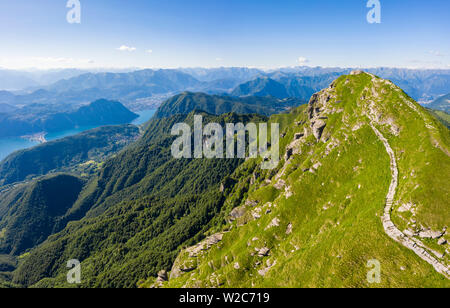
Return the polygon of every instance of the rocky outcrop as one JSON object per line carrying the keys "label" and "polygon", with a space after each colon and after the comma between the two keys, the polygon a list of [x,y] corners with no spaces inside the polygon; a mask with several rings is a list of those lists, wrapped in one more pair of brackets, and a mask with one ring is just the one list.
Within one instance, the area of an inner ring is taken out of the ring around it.
{"label": "rocky outcrop", "polygon": [[233,209],[230,214],[229,221],[233,221],[244,216],[246,212],[246,210],[244,206],[240,206]]}
{"label": "rocky outcrop", "polygon": [[210,250],[212,246],[217,244],[222,241],[223,237],[226,232],[221,232],[208,237],[204,240],[194,246],[187,248],[180,253],[174,263],[170,275],[170,279],[174,279],[179,277],[185,273],[191,272],[197,268],[197,259],[202,252]]}
{"label": "rocky outcrop", "polygon": [[265,230],[266,230],[270,229],[274,227],[278,227],[280,224],[280,219],[278,218],[274,218],[271,222],[266,228]]}
{"label": "rocky outcrop", "polygon": [[332,107],[328,105],[330,101],[335,96],[333,87],[331,87],[313,95],[309,103],[308,107],[308,111],[309,119],[311,124],[310,126],[313,134],[318,142],[321,138],[327,124],[326,122],[327,118],[326,113]]}
{"label": "rocky outcrop", "polygon": [[313,134],[318,141],[321,139],[323,132],[326,126],[326,122],[320,119],[316,120],[311,122],[311,128],[313,132]]}
{"label": "rocky outcrop", "polygon": [[349,74],[352,75],[358,75],[366,73],[365,72],[361,70],[354,70]]}
{"label": "rocky outcrop", "polygon": [[447,244],[447,240],[443,238],[441,238],[440,240],[439,238],[438,245],[446,245]]}
{"label": "rocky outcrop", "polygon": [[445,232],[446,234],[446,229],[442,230],[444,231],[439,231],[427,230],[419,232],[419,237],[423,239],[439,239],[444,236]]}
{"label": "rocky outcrop", "polygon": [[168,275],[166,271],[164,270],[160,270],[162,271],[158,272],[158,276],[156,281],[161,283],[164,282],[168,281]]}
{"label": "rocky outcrop", "polygon": [[267,257],[269,255],[270,251],[270,249],[266,247],[262,247],[264,248],[255,248],[256,251],[259,257]]}

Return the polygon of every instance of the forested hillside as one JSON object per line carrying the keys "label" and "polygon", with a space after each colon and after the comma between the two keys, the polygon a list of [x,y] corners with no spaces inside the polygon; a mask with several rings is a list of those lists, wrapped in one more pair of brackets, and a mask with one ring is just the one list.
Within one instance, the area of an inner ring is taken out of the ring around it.
{"label": "forested hillside", "polygon": [[289,99],[279,99],[272,97],[257,97],[253,96],[240,98],[234,97],[212,95],[208,95],[203,93],[198,93],[184,92],[169,99],[160,106],[155,116],[161,118],[177,114],[187,114],[194,110],[203,111],[212,114],[218,115],[231,112],[239,114],[251,114],[253,113],[267,116],[272,114],[286,112],[291,108],[306,103],[298,99],[293,98]]}
{"label": "forested hillside", "polygon": [[43,242],[51,234],[55,232],[59,228],[58,224],[62,218],[72,206],[82,189],[84,181],[76,177],[65,175],[55,175],[37,181],[31,185],[25,185],[17,187],[6,193],[3,193],[0,202],[0,254],[11,254],[17,256]]}
{"label": "forested hillside", "polygon": [[[244,161],[239,159],[218,159],[208,160],[183,159],[177,160],[171,157],[170,147],[175,137],[169,134],[173,124],[181,122],[193,123],[193,113],[161,119],[155,119],[151,121],[145,134],[139,142],[105,163],[98,175],[87,184],[77,200],[66,216],[71,220],[84,217],[81,221],[71,223],[62,231],[52,236],[44,243],[33,250],[23,261],[14,275],[14,283],[29,286],[36,283],[40,286],[65,286],[65,263],[70,259],[78,259],[83,261],[83,287],[135,287],[138,279],[148,275],[154,275],[163,268],[169,269],[177,254],[180,246],[194,243],[203,238],[204,232],[220,222],[213,219],[221,212],[224,199],[223,193],[220,189],[222,183],[227,184],[226,178]],[[240,116],[232,114],[217,116],[203,114],[205,123],[213,121],[218,123],[233,122],[256,122],[265,121],[263,116]]]}
{"label": "forested hillside", "polygon": [[22,181],[28,178],[43,175],[55,170],[62,171],[69,171],[76,168],[79,164],[85,164],[86,167],[100,163],[110,154],[118,151],[135,140],[139,137],[139,128],[132,125],[120,125],[118,126],[106,126],[87,131],[76,135],[67,137],[15,152],[0,162],[0,186]]}

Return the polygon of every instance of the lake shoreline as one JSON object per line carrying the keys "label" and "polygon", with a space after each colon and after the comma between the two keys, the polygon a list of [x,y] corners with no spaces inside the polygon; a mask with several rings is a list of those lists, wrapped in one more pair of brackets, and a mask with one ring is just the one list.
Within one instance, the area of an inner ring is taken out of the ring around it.
{"label": "lake shoreline", "polygon": [[[95,126],[86,126],[58,132],[46,133],[48,132],[41,132],[33,134],[18,137],[14,137],[0,138],[0,162],[11,154],[16,151],[27,149],[38,145],[44,143],[51,141],[78,134],[88,130],[103,126],[105,125]],[[142,125],[151,119],[157,110],[152,109],[148,110],[143,110],[139,112],[135,112],[140,116],[128,124],[131,124],[138,126]]]}

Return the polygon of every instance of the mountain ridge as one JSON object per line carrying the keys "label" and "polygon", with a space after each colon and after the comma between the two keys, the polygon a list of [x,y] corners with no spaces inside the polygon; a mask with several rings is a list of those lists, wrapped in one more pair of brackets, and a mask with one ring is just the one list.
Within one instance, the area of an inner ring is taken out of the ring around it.
{"label": "mountain ridge", "polygon": [[279,113],[287,111],[291,108],[302,104],[303,102],[298,99],[285,99],[283,100],[271,97],[244,97],[240,98],[228,96],[210,95],[203,93],[184,92],[165,101],[157,110],[155,117],[160,118],[166,117],[177,114],[187,114],[195,110],[203,111],[208,113],[217,115],[231,112],[239,114],[249,114],[253,113],[267,116],[275,113]]}
{"label": "mountain ridge", "polygon": [[[434,270],[433,265],[441,272],[448,268],[449,258],[445,255],[446,240],[445,226],[449,223],[447,198],[449,191],[444,179],[431,176],[437,170],[450,170],[450,132],[392,82],[361,72],[354,72],[350,75],[341,77],[328,88],[313,96],[308,109],[290,121],[300,124],[291,126],[281,143],[286,146],[284,164],[273,173],[265,174],[256,169],[253,174],[255,184],[234,208],[229,208],[228,226],[210,233],[210,237],[194,246],[182,250],[172,267],[169,281],[150,279],[140,286],[197,287],[348,287],[372,287],[366,278],[366,264],[371,260],[379,261],[383,270],[382,280],[376,287],[409,286],[449,286],[449,280]],[[383,140],[390,143],[398,162],[390,161],[388,148]],[[382,220],[387,231],[393,226],[402,232],[385,233]],[[432,266],[423,261],[415,252],[426,255]],[[406,244],[407,248],[395,242],[391,237]],[[396,169],[398,165],[398,182],[394,181]],[[422,160],[424,156],[430,157],[425,164]],[[228,203],[234,199],[230,194]]]}

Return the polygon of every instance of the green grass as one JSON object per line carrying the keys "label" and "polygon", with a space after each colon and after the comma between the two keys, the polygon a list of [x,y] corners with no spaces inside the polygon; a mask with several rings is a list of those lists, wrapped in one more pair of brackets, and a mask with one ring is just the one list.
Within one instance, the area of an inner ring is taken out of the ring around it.
{"label": "green grass", "polygon": [[[270,213],[239,227],[236,222],[224,228],[230,230],[222,241],[196,259],[197,267],[194,271],[166,283],[166,287],[417,287],[450,287],[450,282],[411,251],[395,242],[385,234],[381,221],[391,177],[389,165],[390,161],[385,149],[368,124],[368,119],[366,115],[368,101],[373,100],[380,117],[377,126],[388,139],[397,156],[400,173],[400,181],[396,202],[400,205],[407,202],[414,202],[418,207],[416,219],[418,223],[440,230],[450,222],[448,207],[449,194],[448,175],[450,171],[450,157],[442,150],[450,146],[449,131],[430,116],[416,103],[419,113],[412,110],[404,101],[411,99],[389,83],[380,82],[374,86],[379,97],[372,95],[372,76],[364,74],[355,76],[342,76],[335,84],[335,95],[328,104],[345,111],[329,115],[324,135],[331,137],[327,143],[317,143],[310,137],[301,145],[301,153],[293,158],[283,178],[295,194],[287,200],[281,192],[276,193],[272,185],[262,187],[255,185],[249,187],[249,192],[241,198],[243,204],[247,196],[252,200],[258,200],[263,214],[268,207],[267,202],[274,201]],[[377,259],[381,264],[381,284],[369,284],[367,280],[367,261]],[[304,109],[290,123],[286,136],[290,141],[296,133],[304,130],[294,122],[305,120]],[[263,258],[255,256],[255,248],[270,247],[270,256]],[[324,156],[324,151],[333,139],[340,143],[328,156]],[[189,263],[192,259],[183,252],[178,256],[177,264]],[[314,173],[302,171],[318,161],[323,165]],[[276,262],[263,278],[257,271]],[[392,216],[395,223],[401,224],[403,220],[395,211]],[[434,241],[424,243],[433,249],[442,250]],[[277,217],[280,222],[278,227],[266,228]],[[389,122],[401,129],[397,137]],[[289,223],[293,226],[292,234],[285,234]],[[365,124],[358,130],[353,131],[353,127],[360,122]],[[431,130],[425,126],[424,119],[436,128]],[[282,141],[283,147],[290,142]],[[237,261],[239,269],[234,268]],[[416,175],[411,176],[412,169]]]}

